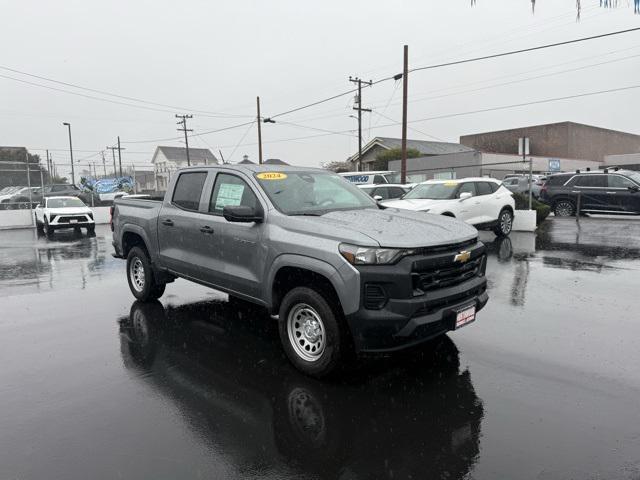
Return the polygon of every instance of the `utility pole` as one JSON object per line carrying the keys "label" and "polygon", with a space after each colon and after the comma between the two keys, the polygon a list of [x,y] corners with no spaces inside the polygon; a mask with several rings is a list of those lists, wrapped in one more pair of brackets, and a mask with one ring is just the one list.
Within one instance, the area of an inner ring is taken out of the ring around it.
{"label": "utility pole", "polygon": [[71,137],[71,124],[67,122],[63,122],[63,125],[68,127],[68,133],[70,150],[71,168],[71,172],[72,180],[71,185],[75,185],[74,163],[73,158],[72,138]]}
{"label": "utility pole", "polygon": [[176,114],[175,117],[181,119],[177,124],[183,127],[176,130],[185,132],[184,133],[186,149],[187,165],[190,166],[190,157],[187,132],[192,132],[192,129],[187,129],[187,119],[191,119],[192,115],[185,114],[181,115]]}
{"label": "utility pole", "polygon": [[113,164],[114,176],[115,177],[117,177],[116,161],[115,156],[115,150],[117,150],[117,147],[115,147],[107,146],[106,148],[112,151]]}
{"label": "utility pole", "polygon": [[104,177],[102,178],[106,178],[107,177],[106,166],[105,160],[104,151],[101,151],[102,161],[103,165]]}
{"label": "utility pole", "polygon": [[353,107],[353,109],[358,111],[358,171],[362,171],[362,111],[371,112],[371,109],[365,108],[362,107],[362,85],[363,83],[368,86],[372,86],[372,81],[366,82],[357,77],[353,79],[350,75],[349,81],[353,83],[357,83],[358,87],[358,91],[355,104],[358,105]]}
{"label": "utility pole", "polygon": [[[526,162],[526,156],[530,154],[530,141],[529,137],[519,137],[519,152],[522,156],[523,164],[527,163]],[[533,209],[532,208],[532,157],[529,157],[529,161],[528,192],[528,200],[529,210]]]}
{"label": "utility pole", "polygon": [[49,153],[48,148],[46,151],[46,155],[47,169],[49,177],[49,184],[51,184],[52,174],[50,162]]}
{"label": "utility pole", "polygon": [[121,150],[125,150],[125,148],[121,148],[120,142],[120,138],[118,135],[117,140],[118,157],[119,163],[119,169],[120,177],[122,177],[123,176],[122,167]]}
{"label": "utility pole", "polygon": [[260,102],[260,97],[258,96],[256,97],[257,105],[257,125],[258,133],[259,155],[259,164],[262,164],[263,162],[262,139],[261,134],[261,125]]}
{"label": "utility pole", "polygon": [[401,148],[402,152],[401,161],[401,183],[406,184],[406,172],[407,168],[406,164],[407,158],[407,108],[408,86],[408,45],[404,45],[403,74],[402,76],[403,80],[403,99],[402,103],[403,107],[402,118],[402,135]]}

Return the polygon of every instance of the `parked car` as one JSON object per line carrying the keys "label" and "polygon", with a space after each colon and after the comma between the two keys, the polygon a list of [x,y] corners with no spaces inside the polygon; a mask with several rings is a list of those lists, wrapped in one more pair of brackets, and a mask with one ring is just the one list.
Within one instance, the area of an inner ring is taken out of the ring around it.
{"label": "parked car", "polygon": [[351,183],[358,185],[365,184],[375,185],[384,184],[400,184],[400,173],[393,171],[363,171],[361,172],[344,172],[338,174]]}
{"label": "parked car", "polygon": [[53,235],[55,230],[64,229],[76,229],[85,228],[88,234],[93,234],[95,231],[95,225],[93,213],[78,197],[61,197],[45,197],[42,204],[38,205],[35,210],[35,220],[37,228],[40,233],[45,233],[49,236]]}
{"label": "parked car", "polygon": [[453,217],[464,221],[479,229],[493,230],[496,235],[505,236],[511,233],[515,209],[515,202],[510,191],[497,180],[486,178],[466,178],[454,180],[430,180],[417,185],[401,199],[382,202],[384,207],[409,210]]}
{"label": "parked car", "polygon": [[76,185],[66,184],[52,184],[44,186],[43,191],[45,197],[50,196],[71,196],[80,198],[83,202],[87,202],[87,196]]}
{"label": "parked car", "polygon": [[332,172],[317,169],[255,165],[211,166],[188,167],[175,174],[163,200],[117,198],[112,215],[114,255],[127,260],[127,278],[132,295],[143,301],[162,296],[167,283],[181,277],[228,293],[267,308],[272,315],[278,315],[280,338],[288,358],[300,370],[315,377],[331,374],[353,348],[358,352],[390,351],[408,347],[470,323],[488,300],[485,275],[486,253],[475,229],[456,219],[400,210],[382,210],[370,196]]}
{"label": "parked car", "polygon": [[412,188],[408,186],[400,184],[386,184],[384,185],[359,185],[358,187],[370,196],[376,200],[384,200],[400,198],[408,192]]}
{"label": "parked car", "polygon": [[640,172],[618,169],[599,171],[591,171],[559,174],[551,175],[541,191],[541,200],[551,206],[555,216],[571,216],[576,214],[578,205],[578,197],[580,197],[580,212],[631,215],[640,215]]}
{"label": "parked car", "polygon": [[[528,176],[512,176],[503,180],[503,185],[512,192],[528,195],[530,189],[529,186],[529,180]],[[543,185],[543,181],[535,177],[532,177],[531,190],[532,196],[537,199],[540,195],[541,190]]]}
{"label": "parked car", "polygon": [[15,190],[11,193],[3,196],[3,197],[0,201],[4,208],[30,208],[30,204],[35,205],[41,201],[42,197],[42,188],[38,187],[23,187]]}

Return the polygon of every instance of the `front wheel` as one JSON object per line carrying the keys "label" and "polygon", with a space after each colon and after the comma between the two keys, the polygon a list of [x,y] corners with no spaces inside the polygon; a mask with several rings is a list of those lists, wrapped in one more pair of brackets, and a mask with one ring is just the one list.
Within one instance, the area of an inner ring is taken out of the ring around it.
{"label": "front wheel", "polygon": [[568,200],[560,200],[555,203],[554,208],[554,216],[564,217],[573,216],[575,213],[575,207],[572,201]]}
{"label": "front wheel", "polygon": [[495,234],[500,237],[508,236],[511,232],[513,227],[513,214],[510,210],[505,208],[500,213],[498,217],[498,224],[494,230]]}
{"label": "front wheel", "polygon": [[165,288],[165,284],[156,282],[154,274],[146,251],[139,247],[133,247],[130,251],[127,257],[127,278],[130,289],[135,298],[142,301],[147,301],[159,298],[164,292]]}
{"label": "front wheel", "polygon": [[349,348],[347,343],[348,335],[343,319],[339,312],[339,305],[327,295],[306,287],[296,287],[287,293],[282,302],[279,312],[279,331],[282,344],[286,354],[296,368],[306,374],[317,377],[324,377],[335,371]]}

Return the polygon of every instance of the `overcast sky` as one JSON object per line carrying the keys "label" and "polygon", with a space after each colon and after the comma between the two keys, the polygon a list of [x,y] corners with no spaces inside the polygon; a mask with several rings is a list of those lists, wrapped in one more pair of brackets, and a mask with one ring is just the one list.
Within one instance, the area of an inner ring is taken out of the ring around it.
{"label": "overcast sky", "polygon": [[[409,44],[410,68],[640,26],[640,16],[623,0],[618,10],[600,9],[598,0],[583,0],[582,20],[576,23],[575,0],[538,0],[534,16],[528,0],[481,0],[471,9],[469,0],[377,1],[234,0],[229,2],[148,0],[72,1],[0,0],[2,16],[0,65],[79,86],[180,108],[166,108],[72,88],[4,70],[0,75],[139,107],[105,102],[0,77],[0,145],[26,146],[36,154],[49,147],[57,164],[69,162],[66,121],[71,123],[76,161],[101,161],[98,152],[122,137],[125,163],[148,164],[157,145],[185,145],[179,140],[142,141],[177,137],[174,113],[194,113],[189,125],[197,133],[250,122],[255,116],[255,96],[261,96],[263,115],[267,117],[350,89],[349,75],[376,80],[401,72],[403,44]],[[640,31],[628,34],[506,58],[413,73],[409,79],[409,121],[563,96],[640,84]],[[408,137],[456,142],[462,134],[567,120],[640,134],[640,88],[628,91],[490,112],[412,122]],[[343,160],[358,149],[352,94],[317,106],[277,118],[277,123],[263,125],[264,158],[280,158],[292,164],[314,166],[333,160]],[[401,85],[391,79],[364,91],[363,105],[375,111],[363,118],[364,141],[377,136],[399,137],[401,113]],[[192,138],[189,145],[223,151],[226,161],[238,162],[244,153],[257,160],[256,124]],[[325,136],[323,131],[351,132]]]}

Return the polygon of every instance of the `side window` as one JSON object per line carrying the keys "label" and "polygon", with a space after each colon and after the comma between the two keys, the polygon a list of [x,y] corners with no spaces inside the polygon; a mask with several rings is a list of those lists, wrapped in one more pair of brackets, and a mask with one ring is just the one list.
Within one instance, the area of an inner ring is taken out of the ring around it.
{"label": "side window", "polygon": [[479,195],[489,195],[493,193],[490,182],[478,182],[476,183],[476,187],[478,194]]}
{"label": "side window", "polygon": [[398,187],[391,187],[390,189],[389,187],[390,193],[390,198],[399,198],[405,194],[406,192],[402,188]]}
{"label": "side window", "polygon": [[380,187],[375,189],[375,191],[374,196],[378,196],[382,197],[383,201],[389,199],[389,192],[388,188],[384,187]]}
{"label": "side window", "polygon": [[458,191],[457,197],[458,195],[458,197],[463,193],[468,192],[472,194],[472,196],[476,196],[477,195],[476,191],[475,184],[474,182],[466,182],[461,185]]}
{"label": "side window", "polygon": [[378,184],[382,184],[387,183],[386,179],[381,175],[375,175],[374,178],[373,183]]}
{"label": "side window", "polygon": [[578,187],[589,187],[593,188],[600,187],[607,187],[607,180],[605,175],[593,174],[591,175],[585,175],[578,177],[575,185]]}
{"label": "side window", "polygon": [[608,187],[613,188],[626,188],[636,186],[634,182],[627,178],[619,175],[607,175],[608,179]]}
{"label": "side window", "polygon": [[182,208],[189,210],[198,210],[200,199],[205,181],[207,176],[207,172],[190,172],[180,174],[175,187],[172,200],[172,203]]}
{"label": "side window", "polygon": [[212,194],[209,205],[209,212],[214,213],[221,214],[225,206],[246,206],[256,208],[259,204],[254,193],[244,180],[234,175],[222,173],[217,175],[214,188]]}
{"label": "side window", "polygon": [[493,182],[487,182],[487,183],[491,189],[492,193],[494,193],[500,188],[500,184]]}

